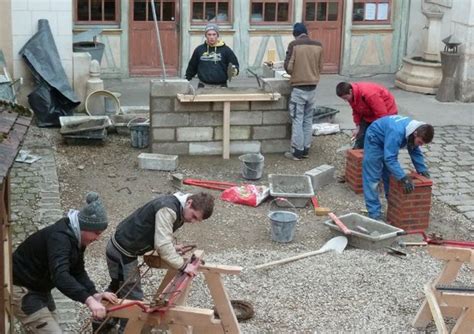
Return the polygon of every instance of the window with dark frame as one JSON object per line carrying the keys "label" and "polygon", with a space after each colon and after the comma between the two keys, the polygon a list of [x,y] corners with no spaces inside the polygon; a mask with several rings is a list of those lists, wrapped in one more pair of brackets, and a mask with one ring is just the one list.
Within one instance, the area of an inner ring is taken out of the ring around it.
{"label": "window with dark frame", "polygon": [[[150,0],[135,0],[133,10],[133,21],[154,21],[153,12],[153,8]],[[171,1],[155,0],[154,2],[155,10],[157,21],[175,21],[175,2]]]}
{"label": "window with dark frame", "polygon": [[304,14],[305,22],[318,21],[338,21],[338,8],[339,4],[337,2],[317,1],[306,1],[305,6],[305,10]]}
{"label": "window with dark frame", "polygon": [[281,0],[251,0],[251,14],[250,19],[251,23],[255,24],[264,23],[273,23],[271,24],[280,23],[286,23],[290,22],[291,14],[290,10],[292,1],[290,0],[283,1]]}
{"label": "window with dark frame", "polygon": [[119,21],[118,15],[118,11],[120,4],[120,0],[75,0],[76,4],[76,23],[102,23],[106,24],[111,23],[115,23]]}
{"label": "window with dark frame", "polygon": [[352,18],[353,24],[385,24],[390,23],[391,4],[391,0],[354,0],[353,7]]}
{"label": "window with dark frame", "polygon": [[196,23],[217,22],[226,23],[230,22],[231,15],[230,10],[231,9],[230,0],[207,1],[205,0],[192,0],[192,5],[191,22]]}

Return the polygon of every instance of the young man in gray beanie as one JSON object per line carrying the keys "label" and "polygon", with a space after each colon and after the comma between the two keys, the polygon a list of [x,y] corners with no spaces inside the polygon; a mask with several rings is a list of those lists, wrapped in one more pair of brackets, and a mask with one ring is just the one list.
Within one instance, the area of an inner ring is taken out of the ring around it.
{"label": "young man in gray beanie", "polygon": [[76,301],[86,304],[95,319],[100,319],[106,317],[106,310],[100,301],[104,299],[116,304],[118,300],[115,294],[108,292],[99,293],[90,279],[84,267],[84,251],[89,244],[98,239],[102,232],[107,228],[108,222],[105,209],[97,193],[91,192],[86,195],[86,206],[81,210],[70,210],[67,216],[62,218],[55,223],[34,233],[21,243],[13,254],[13,296],[12,300],[13,312],[17,318],[30,333],[62,333],[55,310],[55,304],[51,294],[51,289],[56,288],[68,297]]}
{"label": "young man in gray beanie", "polygon": [[[195,49],[187,67],[185,77],[189,82],[197,73],[199,80],[198,87],[227,87],[227,81],[230,79],[228,75],[235,76],[239,74],[239,64],[237,58],[231,48],[226,45],[222,40],[219,40],[219,28],[217,24],[213,23],[208,23],[205,28],[205,33],[206,41]],[[230,65],[231,70],[228,69]]]}
{"label": "young man in gray beanie", "polygon": [[294,41],[290,42],[287,51],[284,63],[284,67],[287,73],[291,75],[290,82],[292,89],[289,105],[289,111],[292,122],[291,147],[290,151],[285,153],[285,157],[292,160],[300,160],[308,157],[310,148],[312,141],[312,130],[313,112],[316,105],[316,88],[320,78],[320,74],[323,68],[323,49],[322,45],[319,41],[311,40],[308,35],[306,27],[303,23],[295,23],[293,31]]}
{"label": "young man in gray beanie", "polygon": [[[153,250],[157,251],[162,260],[166,261],[172,268],[179,269],[185,265],[185,261],[179,253],[180,247],[173,244],[173,233],[185,223],[198,223],[210,217],[214,207],[214,197],[207,193],[201,192],[193,195],[189,194],[177,193],[173,195],[166,195],[155,198],[133,212],[118,225],[107,246],[106,251],[107,263],[111,280],[108,290],[115,292],[120,289],[119,297],[135,300],[143,300],[140,278],[136,275],[138,263],[137,257]],[[126,320],[121,319],[120,330],[125,328]]]}

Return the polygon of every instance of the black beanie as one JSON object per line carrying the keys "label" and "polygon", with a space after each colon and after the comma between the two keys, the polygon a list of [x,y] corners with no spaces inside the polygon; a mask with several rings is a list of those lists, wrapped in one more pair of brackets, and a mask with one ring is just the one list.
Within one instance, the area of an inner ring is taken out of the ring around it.
{"label": "black beanie", "polygon": [[307,30],[304,24],[302,23],[295,23],[293,29],[293,36],[296,37],[297,37],[302,34],[307,34]]}
{"label": "black beanie", "polygon": [[87,205],[81,209],[78,215],[79,224],[81,230],[90,231],[102,231],[106,229],[108,224],[107,214],[98,194],[94,192],[89,192],[86,196]]}

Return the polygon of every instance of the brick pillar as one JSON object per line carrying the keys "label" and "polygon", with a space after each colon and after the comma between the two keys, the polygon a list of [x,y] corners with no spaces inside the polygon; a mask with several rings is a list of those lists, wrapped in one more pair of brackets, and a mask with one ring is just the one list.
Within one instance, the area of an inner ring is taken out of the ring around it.
{"label": "brick pillar", "polygon": [[348,150],[346,154],[346,163],[345,178],[346,182],[349,186],[355,193],[359,194],[363,192],[362,185],[362,171],[363,149],[357,149],[355,150]]}
{"label": "brick pillar", "polygon": [[387,217],[387,221],[394,226],[407,230],[420,229],[425,229],[429,226],[429,222],[431,205],[432,181],[416,173],[411,173],[410,175],[415,185],[415,190],[409,194],[405,194],[403,191],[403,185],[394,178],[390,177],[390,189],[388,201]]}

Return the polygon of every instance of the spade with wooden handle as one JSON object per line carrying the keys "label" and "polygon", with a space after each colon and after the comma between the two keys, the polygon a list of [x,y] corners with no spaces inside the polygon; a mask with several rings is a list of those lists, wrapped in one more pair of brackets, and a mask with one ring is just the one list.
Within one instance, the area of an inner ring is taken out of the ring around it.
{"label": "spade with wooden handle", "polygon": [[297,260],[311,256],[324,253],[330,251],[334,251],[339,254],[343,252],[343,251],[347,245],[348,241],[346,237],[342,236],[338,236],[333,238],[328,241],[318,250],[301,254],[296,256],[291,257],[284,259],[274,261],[255,266],[253,269],[262,269],[270,267],[279,264],[283,264]]}

